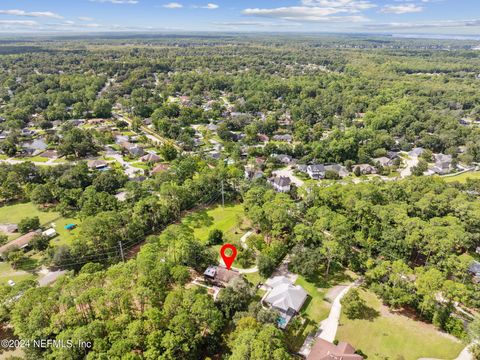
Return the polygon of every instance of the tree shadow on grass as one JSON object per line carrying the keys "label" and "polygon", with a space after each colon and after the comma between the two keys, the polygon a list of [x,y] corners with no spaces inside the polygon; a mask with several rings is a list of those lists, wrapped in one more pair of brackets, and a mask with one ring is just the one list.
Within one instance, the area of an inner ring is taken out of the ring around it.
{"label": "tree shadow on grass", "polygon": [[307,295],[307,298],[302,306],[302,308],[300,310],[300,314],[305,317],[306,315],[306,311],[312,300],[312,297],[309,295]]}
{"label": "tree shadow on grass", "polygon": [[185,218],[184,223],[189,226],[195,228],[208,227],[214,224],[214,218],[211,216],[209,216],[206,210],[199,210],[189,215]]}
{"label": "tree shadow on grass", "polygon": [[344,283],[348,283],[353,281],[352,277],[345,273],[343,268],[334,268],[327,277],[324,272],[318,272],[313,276],[305,278],[308,281],[315,285],[318,288],[328,288]]}
{"label": "tree shadow on grass", "polygon": [[380,316],[380,312],[375,309],[372,308],[367,306],[364,306],[362,310],[361,316],[358,318],[364,320],[373,321]]}
{"label": "tree shadow on grass", "polygon": [[34,272],[35,270],[38,266],[38,261],[30,257],[26,257],[20,262],[19,262],[15,268],[15,270],[22,270],[28,272]]}

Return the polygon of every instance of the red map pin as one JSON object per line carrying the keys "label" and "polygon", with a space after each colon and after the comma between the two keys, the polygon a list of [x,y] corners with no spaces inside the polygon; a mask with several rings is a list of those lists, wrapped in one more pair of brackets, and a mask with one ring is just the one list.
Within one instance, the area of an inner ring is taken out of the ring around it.
{"label": "red map pin", "polygon": [[[220,251],[220,254],[228,270],[230,269],[237,255],[237,250],[235,246],[231,244],[227,244],[223,245]],[[227,250],[231,251],[227,253]]]}

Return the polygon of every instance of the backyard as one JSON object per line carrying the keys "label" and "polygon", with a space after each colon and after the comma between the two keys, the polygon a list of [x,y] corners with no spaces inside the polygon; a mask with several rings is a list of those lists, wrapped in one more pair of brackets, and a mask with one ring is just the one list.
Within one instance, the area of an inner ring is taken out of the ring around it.
{"label": "backyard", "polygon": [[339,287],[352,281],[353,274],[342,269],[330,275],[327,282],[322,274],[318,274],[314,279],[308,279],[299,275],[295,283],[303,287],[309,295],[300,312],[301,319],[303,319],[303,324],[300,320],[300,316],[287,327],[287,343],[291,351],[295,352],[299,350],[307,337],[311,333],[315,333],[318,329],[322,320],[326,319],[330,313],[331,303],[330,295]]}
{"label": "backyard", "polygon": [[366,300],[367,306],[373,311],[369,311],[372,315],[365,319],[350,320],[343,313],[341,319],[337,334],[337,340],[348,342],[368,356],[368,360],[383,359],[394,359],[415,360],[423,358],[452,359],[456,358],[465,345],[451,336],[437,331],[432,325],[414,320],[408,316],[391,311],[381,303],[380,299],[372,292],[361,289],[360,294]]}
{"label": "backyard", "polygon": [[[58,212],[52,211],[40,211],[37,206],[29,202],[30,203],[23,203],[0,207],[0,224],[18,224],[23,218],[38,216],[40,221],[40,224],[46,228],[50,227],[52,223],[55,224],[55,229],[59,235],[52,241],[55,243],[67,243],[72,236],[76,234],[75,230],[71,231],[66,230],[64,226],[68,224],[79,224],[79,221],[75,219],[70,219],[62,217]],[[10,237],[11,240],[19,237],[22,234],[16,233]]]}
{"label": "backyard", "polygon": [[0,286],[7,285],[8,280],[12,280],[17,283],[23,280],[31,279],[35,279],[36,277],[35,275],[20,269],[13,269],[8,263],[4,262],[0,262]]}
{"label": "backyard", "polygon": [[469,179],[475,180],[476,179],[480,179],[480,171],[477,171],[473,172],[466,172],[458,175],[452,176],[446,176],[442,177],[442,179],[449,183],[452,182],[457,182],[464,183]]}
{"label": "backyard", "polygon": [[238,242],[243,234],[247,231],[248,227],[243,210],[243,206],[240,204],[230,204],[223,207],[221,205],[211,208],[198,210],[188,214],[182,219],[182,223],[190,227],[194,230],[194,234],[196,238],[203,242],[207,241],[209,233],[214,229],[222,230],[224,236],[224,242]]}

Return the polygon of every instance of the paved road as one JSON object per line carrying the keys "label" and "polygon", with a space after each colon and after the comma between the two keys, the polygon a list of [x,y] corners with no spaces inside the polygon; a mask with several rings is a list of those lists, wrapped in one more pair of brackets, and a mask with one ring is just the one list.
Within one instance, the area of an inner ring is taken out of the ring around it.
{"label": "paved road", "polygon": [[355,282],[348,285],[336,296],[333,302],[328,318],[321,322],[320,327],[315,336],[308,336],[305,341],[299,353],[306,357],[310,354],[311,350],[316,338],[320,338],[324,340],[332,343],[335,339],[337,331],[341,313],[341,300],[348,292],[351,288],[360,285],[362,280],[360,279]]}
{"label": "paved road", "polygon": [[[257,266],[250,268],[247,269],[243,269],[235,267],[232,266],[231,269],[237,271],[241,274],[249,274],[258,272],[258,268]],[[220,265],[225,266],[226,266],[223,260],[224,259],[220,259],[219,261]]]}

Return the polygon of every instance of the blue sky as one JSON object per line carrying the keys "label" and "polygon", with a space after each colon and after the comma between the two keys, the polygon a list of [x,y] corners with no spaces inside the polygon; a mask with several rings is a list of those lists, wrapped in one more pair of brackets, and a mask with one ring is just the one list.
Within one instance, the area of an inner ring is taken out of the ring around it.
{"label": "blue sky", "polygon": [[480,34],[480,0],[255,0],[180,0],[174,1],[146,0],[0,0],[0,32],[17,33],[27,32],[42,33],[56,32],[65,33],[117,31],[170,31],[174,32],[187,31],[235,31],[318,32],[381,33]]}

